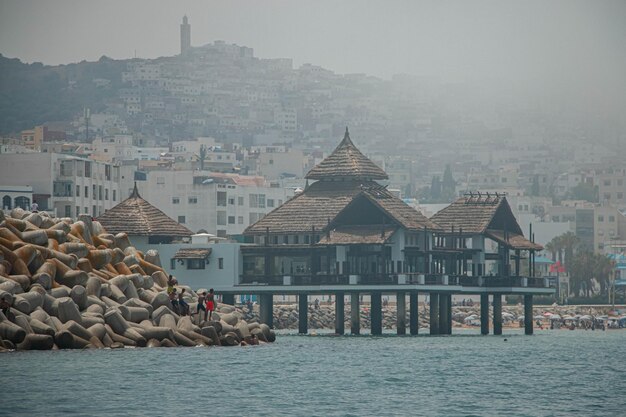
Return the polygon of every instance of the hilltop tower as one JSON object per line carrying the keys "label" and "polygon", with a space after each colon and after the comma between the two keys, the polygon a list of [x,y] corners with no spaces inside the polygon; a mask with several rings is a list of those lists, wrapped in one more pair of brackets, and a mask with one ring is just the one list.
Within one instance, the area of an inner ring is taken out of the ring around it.
{"label": "hilltop tower", "polygon": [[188,24],[188,19],[186,15],[185,15],[180,26],[180,33],[181,51],[181,55],[185,55],[191,47],[191,27],[189,23]]}

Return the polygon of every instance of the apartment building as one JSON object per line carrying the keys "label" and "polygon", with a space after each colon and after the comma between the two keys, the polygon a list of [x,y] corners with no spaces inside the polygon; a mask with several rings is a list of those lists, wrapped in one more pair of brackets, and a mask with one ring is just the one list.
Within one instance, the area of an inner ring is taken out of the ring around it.
{"label": "apartment building", "polygon": [[221,237],[239,235],[249,226],[293,196],[293,189],[282,188],[276,183],[267,182],[263,177],[189,170],[154,170],[147,173],[145,181],[138,181],[137,185],[142,197],[174,219],[194,232],[202,230]]}
{"label": "apartment building", "polygon": [[97,216],[116,205],[125,198],[134,178],[134,166],[123,167],[58,153],[0,154],[0,175],[3,185],[12,186],[32,186],[32,197],[38,204],[40,210],[52,211],[58,217],[76,217],[81,214]]}

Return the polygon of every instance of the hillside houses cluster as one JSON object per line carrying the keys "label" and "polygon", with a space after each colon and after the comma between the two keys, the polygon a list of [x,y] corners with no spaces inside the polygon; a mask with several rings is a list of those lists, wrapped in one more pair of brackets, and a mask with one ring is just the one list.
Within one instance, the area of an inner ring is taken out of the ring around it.
{"label": "hillside houses cluster", "polygon": [[[236,235],[306,186],[305,175],[330,153],[347,124],[364,154],[388,174],[385,184],[389,191],[425,213],[435,214],[440,208],[469,191],[505,195],[524,231],[532,222],[538,243],[544,244],[557,235],[570,230],[577,233],[587,248],[611,254],[626,238],[626,170],[623,143],[612,131],[578,126],[575,122],[554,116],[550,126],[522,105],[505,110],[488,108],[496,103],[476,102],[476,87],[467,83],[447,84],[431,78],[398,75],[386,80],[363,74],[340,74],[312,64],[295,65],[290,58],[257,58],[252,48],[219,41],[193,48],[186,36],[179,56],[129,60],[120,76],[123,86],[96,112],[85,111],[72,120],[44,124],[0,140],[0,186],[21,187],[26,195],[0,194],[4,208],[27,205],[36,199],[39,207],[61,216],[100,215],[131,194],[135,181],[142,195],[195,233],[200,229],[219,236]],[[93,80],[104,89],[113,85],[100,78]]]}

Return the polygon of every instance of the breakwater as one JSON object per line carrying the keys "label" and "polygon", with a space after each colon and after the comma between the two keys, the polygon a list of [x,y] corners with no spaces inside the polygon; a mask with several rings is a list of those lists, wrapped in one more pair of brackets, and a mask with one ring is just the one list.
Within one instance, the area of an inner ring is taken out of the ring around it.
{"label": "breakwater", "polygon": [[[0,313],[0,351],[9,349],[34,350],[95,348],[134,346],[163,347],[255,344],[274,341],[275,335],[267,325],[256,322],[248,323],[237,309],[229,305],[219,303],[211,321],[192,320],[189,316],[177,314],[166,291],[168,278],[160,263],[158,252],[150,250],[145,254],[133,247],[126,233],[110,234],[97,222],[85,215],[75,222],[65,218],[53,218],[44,213],[34,213],[14,208],[7,217],[0,210],[0,299],[2,306]],[[177,290],[185,289],[184,299],[191,306],[197,305],[197,295],[187,287],[180,285]]]}

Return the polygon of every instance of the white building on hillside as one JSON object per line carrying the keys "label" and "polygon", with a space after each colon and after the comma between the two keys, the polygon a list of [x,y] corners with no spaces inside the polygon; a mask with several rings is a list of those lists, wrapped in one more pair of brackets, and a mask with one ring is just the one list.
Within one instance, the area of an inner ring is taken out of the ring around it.
{"label": "white building on hillside", "polygon": [[138,187],[143,198],[194,232],[202,230],[221,237],[240,235],[246,227],[256,222],[266,214],[282,204],[294,194],[292,189],[281,188],[276,184],[269,183],[262,177],[185,170],[179,171],[154,170],[148,173],[146,181],[138,181]]}
{"label": "white building on hillside", "polygon": [[134,178],[134,168],[113,165],[57,153],[33,153],[29,154],[12,154],[0,155],[0,177],[5,186],[32,186],[32,199],[37,201],[40,210],[52,211],[57,217],[76,217],[80,214],[88,214],[96,217],[117,204],[128,195],[128,190],[132,188],[132,182]]}

